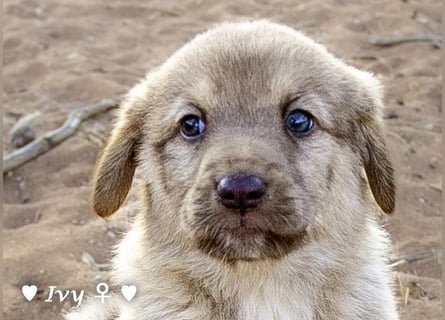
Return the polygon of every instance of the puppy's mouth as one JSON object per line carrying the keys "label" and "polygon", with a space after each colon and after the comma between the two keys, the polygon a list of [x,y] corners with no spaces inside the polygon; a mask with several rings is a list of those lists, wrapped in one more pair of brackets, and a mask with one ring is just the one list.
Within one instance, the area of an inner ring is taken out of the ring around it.
{"label": "puppy's mouth", "polygon": [[220,215],[220,221],[217,227],[219,228],[221,233],[226,233],[236,238],[243,239],[264,234],[270,231],[274,231],[278,233],[282,231],[278,222],[283,222],[283,229],[284,227],[285,217],[280,221],[276,217],[281,214],[275,213],[275,219],[270,218],[274,213],[266,213],[261,210],[253,209],[240,209],[235,211],[229,210],[224,210]]}
{"label": "puppy's mouth", "polygon": [[286,235],[279,234],[272,231],[260,231],[256,229],[243,227],[239,227],[217,235],[211,236],[206,236],[197,238],[198,248],[205,253],[213,257],[227,262],[244,261],[252,261],[268,259],[279,259],[285,257],[286,255],[302,246],[306,238],[306,233],[302,232]]}
{"label": "puppy's mouth", "polygon": [[251,215],[247,215],[247,209],[243,210],[240,210],[240,212],[239,217],[234,218],[239,221],[238,222],[238,226],[236,226],[228,230],[230,232],[235,235],[237,235],[241,237],[252,236],[250,235],[255,235],[262,232],[262,230],[256,226],[252,219]]}
{"label": "puppy's mouth", "polygon": [[206,221],[206,226],[199,229],[195,234],[196,245],[199,249],[212,257],[226,261],[251,261],[265,259],[279,259],[302,246],[307,240],[306,228],[303,224],[295,228],[282,228],[272,219],[265,219],[264,214],[255,210],[247,210],[242,214],[226,210],[220,213],[218,218],[211,221]]}

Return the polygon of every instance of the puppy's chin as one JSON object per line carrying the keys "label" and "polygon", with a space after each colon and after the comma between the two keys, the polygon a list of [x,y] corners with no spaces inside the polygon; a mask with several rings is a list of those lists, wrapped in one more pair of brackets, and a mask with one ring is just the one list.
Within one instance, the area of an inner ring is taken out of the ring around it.
{"label": "puppy's chin", "polygon": [[228,262],[245,261],[252,261],[268,259],[279,259],[284,257],[291,252],[298,249],[305,242],[306,234],[304,231],[290,235],[282,235],[269,231],[262,232],[249,230],[239,230],[225,231],[213,236],[202,236],[195,239],[200,250],[214,258]]}
{"label": "puppy's chin", "polygon": [[286,255],[302,246],[307,239],[307,235],[304,229],[291,234],[282,235],[271,231],[265,231],[243,227],[239,227],[231,229],[222,230],[211,235],[203,235],[196,237],[196,242],[199,249],[214,258],[222,260],[229,263],[239,261],[252,261],[268,259],[279,259],[285,257]]}

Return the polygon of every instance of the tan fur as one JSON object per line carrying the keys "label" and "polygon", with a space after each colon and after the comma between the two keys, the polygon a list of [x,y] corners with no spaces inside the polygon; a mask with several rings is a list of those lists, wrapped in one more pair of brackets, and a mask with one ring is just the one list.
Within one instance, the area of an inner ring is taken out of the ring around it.
{"label": "tan fur", "polygon": [[[93,209],[103,217],[111,216],[123,202],[130,187],[134,171],[137,166],[145,183],[141,210],[127,235],[117,248],[113,273],[115,285],[135,284],[138,289],[135,299],[128,304],[117,294],[107,306],[92,301],[79,311],[66,315],[68,320],[156,320],[212,319],[263,320],[399,319],[390,286],[389,271],[385,265],[389,244],[386,233],[378,226],[375,218],[380,210],[390,214],[394,207],[394,187],[392,169],[383,138],[381,119],[382,102],[379,83],[372,75],[348,66],[328,53],[323,47],[293,29],[262,20],[223,24],[197,37],[181,49],[131,91],[122,107],[120,119],[99,159],[94,177]],[[215,183],[225,174],[238,171],[252,172],[262,177],[267,185],[267,195],[259,207],[247,214],[245,223],[256,231],[246,236],[238,215],[215,201]],[[316,124],[313,132],[305,137],[293,137],[284,127],[283,118],[293,109],[303,109],[315,116]],[[179,132],[179,120],[186,114],[200,115],[206,122],[206,131],[197,141],[186,141]]]}

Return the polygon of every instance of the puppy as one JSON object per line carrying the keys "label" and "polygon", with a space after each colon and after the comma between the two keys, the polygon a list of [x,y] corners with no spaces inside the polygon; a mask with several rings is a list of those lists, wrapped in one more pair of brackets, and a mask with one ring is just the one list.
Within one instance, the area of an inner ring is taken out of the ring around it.
{"label": "puppy", "polygon": [[98,160],[94,178],[94,210],[100,217],[109,217],[122,205],[130,188],[136,167],[144,182],[141,209],[130,230],[118,247],[113,274],[116,286],[135,284],[138,292],[131,302],[125,301],[118,292],[107,304],[92,301],[76,312],[65,316],[70,320],[205,320],[266,320],[398,319],[394,298],[391,291],[389,271],[385,264],[389,246],[388,236],[376,223],[378,212],[391,213],[394,208],[393,170],[383,138],[381,118],[382,102],[379,82],[370,74],[356,69],[335,58],[320,45],[289,27],[261,20],[247,22],[225,23],[197,37],[181,49],[131,90],[122,106],[118,123]]}

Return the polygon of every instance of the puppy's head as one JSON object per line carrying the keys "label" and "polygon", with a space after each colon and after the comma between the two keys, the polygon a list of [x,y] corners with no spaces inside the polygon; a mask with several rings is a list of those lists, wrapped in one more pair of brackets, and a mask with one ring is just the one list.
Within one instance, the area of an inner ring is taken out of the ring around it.
{"label": "puppy's head", "polygon": [[291,28],[263,21],[224,24],[195,38],[131,91],[121,109],[120,120],[98,161],[95,176],[94,209],[102,217],[110,216],[122,204],[130,187],[135,168],[139,166],[146,185],[149,224],[157,225],[155,232],[207,253],[217,258],[250,260],[281,257],[321,237],[341,238],[360,231],[369,211],[376,210],[375,203],[387,214],[394,209],[394,188],[391,168],[381,131],[380,112],[382,105],[378,81],[369,74],[348,66],[331,55],[321,46]]}

